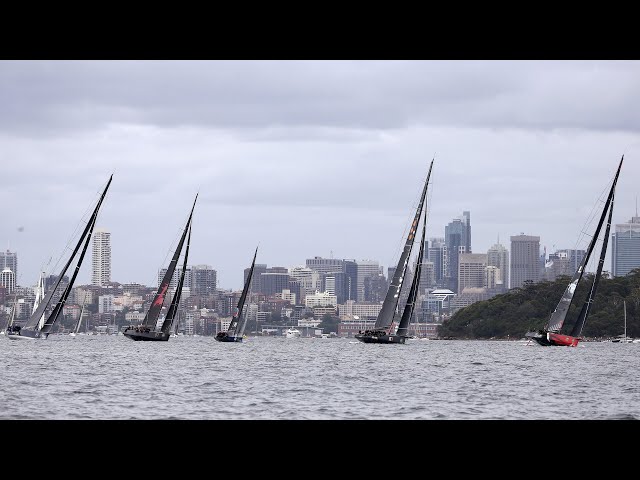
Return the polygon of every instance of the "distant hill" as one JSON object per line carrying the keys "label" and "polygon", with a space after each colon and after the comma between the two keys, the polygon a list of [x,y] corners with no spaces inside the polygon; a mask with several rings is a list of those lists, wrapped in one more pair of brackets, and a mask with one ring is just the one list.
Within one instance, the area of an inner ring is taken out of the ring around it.
{"label": "distant hill", "polygon": [[[452,317],[444,322],[438,329],[438,336],[470,339],[495,338],[522,338],[527,331],[541,328],[545,325],[571,278],[563,276],[552,282],[545,281],[514,289],[485,301],[480,301],[460,310]],[[584,337],[610,337],[622,334],[624,330],[623,300],[626,300],[627,316],[627,336],[640,338],[640,269],[636,269],[624,277],[607,278],[606,273],[600,280],[597,293],[584,329],[582,333]],[[586,274],[578,287],[564,325],[562,333],[569,332],[575,322],[593,279],[593,274]]]}

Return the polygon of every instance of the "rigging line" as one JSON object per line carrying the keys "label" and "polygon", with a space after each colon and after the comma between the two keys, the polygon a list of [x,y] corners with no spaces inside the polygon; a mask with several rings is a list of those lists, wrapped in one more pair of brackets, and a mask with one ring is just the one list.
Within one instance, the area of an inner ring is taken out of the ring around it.
{"label": "rigging line", "polygon": [[[151,283],[146,285],[151,285],[158,286],[158,274],[161,269],[168,267],[167,259],[172,256],[182,234],[182,228],[179,229],[177,234],[174,238],[166,253],[163,261],[152,279]],[[174,270],[174,276],[176,273]]]}
{"label": "rigging line", "polygon": [[613,177],[605,186],[593,204],[591,211],[588,216],[586,221],[582,228],[574,246],[574,250],[578,249],[578,246],[584,242],[584,235],[586,234],[586,230],[592,230],[591,226],[598,214],[598,211],[595,209],[599,206],[599,202],[601,205],[607,201],[602,199],[610,189],[613,179]]}
{"label": "rigging line", "polygon": [[[397,265],[397,262],[399,259],[406,243],[406,239],[409,229],[411,225],[422,194],[422,190],[420,190],[417,199],[413,200],[411,204],[411,209],[408,210],[408,215],[406,218],[404,229],[400,238],[400,242],[396,248],[394,256],[392,257],[394,260],[387,264],[391,266]],[[423,185],[426,180],[426,175],[422,180],[421,185]],[[409,265],[411,259],[407,259],[407,264]],[[387,281],[391,282],[391,278]],[[405,282],[403,280],[403,287]],[[412,255],[414,253],[412,250]]]}
{"label": "rigging line", "polygon": [[[86,226],[90,219],[88,218],[93,211],[102,194],[103,187],[102,189],[97,191],[97,199],[90,203],[81,216],[62,251],[55,263],[48,272],[51,276],[57,269],[67,251],[73,250],[71,247],[72,243],[74,246],[77,240],[78,240],[79,234]],[[47,265],[50,263],[53,256],[52,254]]]}

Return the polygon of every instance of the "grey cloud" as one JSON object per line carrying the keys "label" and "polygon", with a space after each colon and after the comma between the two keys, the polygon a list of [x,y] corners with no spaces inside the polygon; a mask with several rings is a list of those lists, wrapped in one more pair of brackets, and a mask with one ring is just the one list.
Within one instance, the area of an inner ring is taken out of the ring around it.
{"label": "grey cloud", "polygon": [[640,117],[634,113],[640,106],[640,62],[600,61],[185,61],[2,61],[0,65],[0,130],[29,135],[49,134],[74,129],[97,129],[114,122],[171,127],[180,125],[226,128],[311,127],[345,127],[357,129],[391,129],[414,125],[434,125],[554,129],[569,128],[639,131]]}

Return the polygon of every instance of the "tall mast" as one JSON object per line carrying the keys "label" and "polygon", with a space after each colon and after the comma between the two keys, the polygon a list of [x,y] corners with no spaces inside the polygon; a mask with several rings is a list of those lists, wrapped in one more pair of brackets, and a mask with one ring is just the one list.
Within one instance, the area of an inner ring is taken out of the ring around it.
{"label": "tall mast", "polygon": [[418,292],[423,260],[425,238],[426,234],[426,209],[425,207],[423,226],[419,252],[417,260],[416,271],[411,286],[408,298],[396,334],[399,336],[406,336],[408,332],[408,326],[414,310],[415,302]]}
{"label": "tall mast", "polygon": [[61,297],[54,308],[54,309],[41,329],[43,333],[48,334],[62,312],[67,299],[70,293],[80,268],[90,241],[96,221],[97,211],[91,221],[91,227],[86,237],[84,246],[77,263],[72,276]]}
{"label": "tall mast", "polygon": [[607,199],[596,230],[589,245],[585,255],[580,265],[572,278],[550,318],[545,328],[546,331],[557,332],[561,329],[574,296],[576,288],[583,275],[585,267],[589,259],[598,237],[605,218],[608,206],[611,202],[624,157],[624,154],[621,159],[617,170]]}
{"label": "tall mast", "polygon": [[179,281],[170,306],[162,326],[161,329],[162,332],[168,332],[176,315],[178,309],[185,278],[187,267],[188,256],[191,236],[191,223],[189,226],[189,232],[185,249],[185,252],[182,269]]}
{"label": "tall mast", "polygon": [[177,246],[172,259],[161,283],[157,291],[151,306],[148,311],[143,322],[143,325],[155,328],[156,323],[164,301],[168,287],[171,281],[184,243],[192,217],[198,195],[197,193],[188,220],[186,224],[180,240]]}
{"label": "tall mast", "polygon": [[230,335],[242,335],[243,333],[246,322],[246,316],[243,316],[243,310],[250,286],[252,280],[256,257],[257,256],[258,246],[256,248],[249,273],[239,300],[237,305],[235,314],[232,318],[227,333]]}
{"label": "tall mast", "polygon": [[87,224],[84,229],[76,246],[69,259],[55,281],[50,291],[40,303],[38,307],[24,325],[23,329],[27,329],[34,330],[40,319],[49,305],[54,294],[68,268],[78,252],[83,241],[92,227],[94,220],[105,197],[112,180],[113,175],[111,175],[107,184]]}
{"label": "tall mast", "polygon": [[583,305],[579,316],[572,330],[571,335],[575,337],[580,336],[588,315],[595,296],[600,279],[606,254],[614,204],[614,199],[612,196],[609,206],[609,214],[606,228],[597,269],[589,294]]}
{"label": "tall mast", "polygon": [[402,253],[399,260],[380,312],[377,318],[374,328],[376,329],[389,327],[392,322],[399,298],[405,273],[419,221],[425,201],[429,180],[433,165],[432,159],[414,219],[412,224]]}

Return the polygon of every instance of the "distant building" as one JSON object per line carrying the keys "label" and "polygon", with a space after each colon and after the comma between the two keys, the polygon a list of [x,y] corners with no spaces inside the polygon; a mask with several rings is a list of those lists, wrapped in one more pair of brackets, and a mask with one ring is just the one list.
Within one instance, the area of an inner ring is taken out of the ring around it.
{"label": "distant building", "polygon": [[615,231],[612,235],[612,276],[625,276],[633,270],[640,267],[640,218],[636,211],[636,216],[632,217],[628,223],[616,224]]}
{"label": "distant building", "polygon": [[6,288],[6,294],[12,294],[16,286],[16,278],[14,272],[10,268],[6,267],[0,272],[0,285]]}
{"label": "distant building", "polygon": [[191,284],[190,286],[192,294],[201,296],[214,294],[216,292],[217,280],[217,272],[211,265],[193,265],[191,268]]}
{"label": "distant building", "polygon": [[344,305],[338,305],[338,315],[341,317],[350,317],[357,316],[361,318],[370,318],[377,319],[379,313],[382,307],[382,303],[357,303],[352,300],[348,300]]}
{"label": "distant building", "polygon": [[484,287],[486,284],[486,274],[485,269],[487,265],[487,254],[461,253],[458,258],[458,292],[462,292],[464,288],[471,287]]}
{"label": "distant building", "polygon": [[328,306],[337,307],[337,297],[326,292],[321,292],[317,291],[313,294],[307,295],[305,299],[305,306],[308,308],[312,308],[322,306]]}
{"label": "distant building", "polygon": [[460,254],[471,253],[471,236],[470,211],[464,211],[462,217],[454,219],[445,228],[445,241],[447,249],[448,260],[448,268],[447,277],[445,282],[447,287],[453,290],[457,290],[458,286],[458,262]]}
{"label": "distant building", "polygon": [[510,284],[511,288],[519,288],[523,286],[525,281],[538,282],[540,278],[540,237],[521,234],[516,236],[511,236],[511,253],[510,276]]}
{"label": "distant building", "polygon": [[14,276],[14,280],[17,281],[18,277],[18,267],[17,252],[12,252],[8,249],[5,251],[0,251],[0,272],[7,268],[8,268],[13,272]]}
{"label": "distant building", "polygon": [[573,269],[567,253],[564,251],[560,251],[549,255],[547,262],[545,263],[544,274],[544,279],[548,281],[553,281],[560,276],[572,276],[577,269]]}
{"label": "distant building", "polygon": [[316,256],[312,259],[306,259],[306,267],[317,272],[321,274],[324,273],[342,272],[343,270],[344,260],[338,259],[328,259]]}
{"label": "distant building", "polygon": [[361,260],[356,262],[357,266],[357,298],[358,302],[369,301],[365,294],[365,278],[370,277],[377,277],[381,272],[380,266],[378,261],[368,260]]}
{"label": "distant building", "polygon": [[92,269],[92,285],[104,286],[111,282],[111,233],[102,228],[97,228],[93,234]]}
{"label": "distant building", "polygon": [[444,279],[448,271],[448,251],[444,238],[430,238],[431,245],[428,249],[428,260],[433,263],[434,275],[434,281],[437,286],[443,286]]}
{"label": "distant building", "polygon": [[[254,266],[253,276],[249,291],[252,293],[264,293],[262,289],[261,282],[261,274],[266,273],[267,269],[267,264],[257,264],[257,262]],[[244,273],[243,286],[246,282],[249,274],[250,267],[244,269]]]}
{"label": "distant building", "polygon": [[496,267],[500,269],[502,283],[507,290],[509,287],[509,250],[502,245],[498,242],[487,250],[487,265]]}
{"label": "distant building", "polygon": [[268,271],[259,275],[262,293],[268,296],[281,292],[285,289],[289,289],[290,277],[288,273],[277,273]]}

